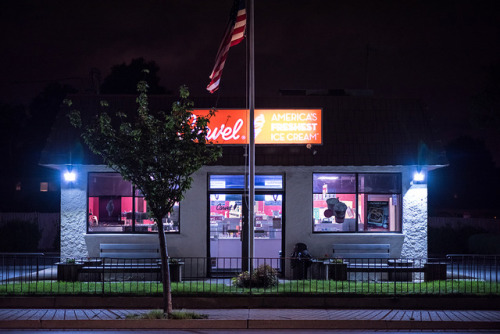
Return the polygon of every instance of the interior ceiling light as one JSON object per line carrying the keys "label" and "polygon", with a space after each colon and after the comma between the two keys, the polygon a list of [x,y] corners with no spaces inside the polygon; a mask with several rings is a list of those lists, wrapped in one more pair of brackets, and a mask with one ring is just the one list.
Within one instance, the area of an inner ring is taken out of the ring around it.
{"label": "interior ceiling light", "polygon": [[321,180],[336,180],[340,177],[336,176],[319,176],[318,179]]}

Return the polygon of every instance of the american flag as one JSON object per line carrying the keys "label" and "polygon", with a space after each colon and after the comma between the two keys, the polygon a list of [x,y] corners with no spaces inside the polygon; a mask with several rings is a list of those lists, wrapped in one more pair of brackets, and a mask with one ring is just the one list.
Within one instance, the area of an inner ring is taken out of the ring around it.
{"label": "american flag", "polygon": [[245,0],[235,0],[233,6],[227,28],[217,54],[214,68],[210,76],[211,81],[207,87],[207,89],[211,94],[218,90],[220,82],[221,76],[230,47],[239,44],[244,39],[246,23],[246,19]]}

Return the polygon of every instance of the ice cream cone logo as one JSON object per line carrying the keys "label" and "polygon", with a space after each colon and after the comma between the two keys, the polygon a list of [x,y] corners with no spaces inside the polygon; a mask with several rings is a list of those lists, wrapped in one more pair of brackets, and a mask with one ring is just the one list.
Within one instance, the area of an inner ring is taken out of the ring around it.
{"label": "ice cream cone logo", "polygon": [[256,138],[262,130],[265,123],[265,118],[263,114],[259,114],[254,120],[254,122],[255,138]]}

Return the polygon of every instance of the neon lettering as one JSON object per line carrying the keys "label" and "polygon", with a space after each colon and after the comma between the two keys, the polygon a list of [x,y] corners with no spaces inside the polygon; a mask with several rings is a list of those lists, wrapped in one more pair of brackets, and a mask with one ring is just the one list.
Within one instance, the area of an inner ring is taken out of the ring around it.
{"label": "neon lettering", "polygon": [[239,132],[243,125],[243,119],[238,119],[235,123],[233,127],[222,124],[221,123],[220,128],[215,127],[214,129],[209,128],[208,130],[207,139],[210,140],[217,141],[220,136],[222,140],[232,140],[230,139],[236,140],[240,138]]}

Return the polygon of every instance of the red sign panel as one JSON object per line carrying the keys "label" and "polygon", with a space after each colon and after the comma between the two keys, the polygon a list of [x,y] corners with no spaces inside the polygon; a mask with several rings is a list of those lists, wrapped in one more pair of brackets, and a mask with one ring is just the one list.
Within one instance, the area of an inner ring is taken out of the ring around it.
{"label": "red sign panel", "polygon": [[[321,109],[256,109],[254,113],[255,143],[258,144],[322,144]],[[217,144],[248,144],[249,139],[248,135],[249,131],[249,111],[245,109],[219,109],[210,121],[208,139]],[[201,116],[207,116],[209,109],[198,109],[193,111],[193,114]]]}

